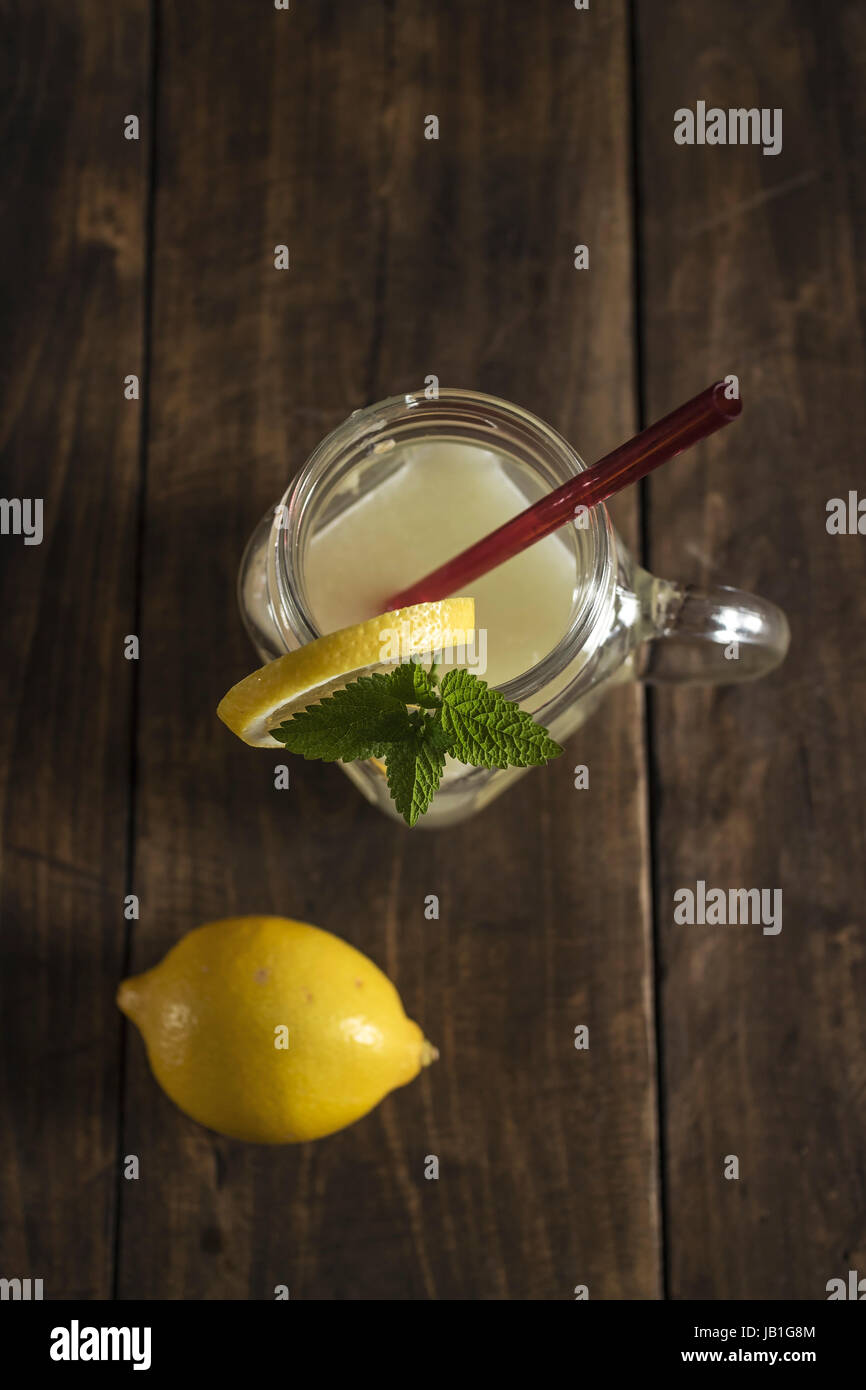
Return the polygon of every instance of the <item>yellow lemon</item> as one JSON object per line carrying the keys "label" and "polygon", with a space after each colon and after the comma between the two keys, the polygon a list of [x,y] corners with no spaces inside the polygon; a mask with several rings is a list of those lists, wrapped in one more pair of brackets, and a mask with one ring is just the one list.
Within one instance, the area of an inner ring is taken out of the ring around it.
{"label": "yellow lemon", "polygon": [[386,671],[399,661],[447,651],[470,642],[474,634],[475,612],[473,598],[457,597],[398,609],[321,637],[273,661],[244,678],[228,691],[217,708],[218,717],[242,740],[254,746],[277,748],[281,745],[271,737],[269,730],[362,676],[378,671]]}
{"label": "yellow lemon", "polygon": [[227,1136],[257,1143],[278,1144],[312,1140],[340,1130],[370,1111],[388,1092],[409,1082],[438,1055],[417,1024],[407,1018],[395,986],[367,957],[331,933],[298,921],[268,916],[229,918],[197,927],[182,938],[154,968],[120,984],[118,1006],[140,1029],[155,1078],[172,1100],[194,1120]]}

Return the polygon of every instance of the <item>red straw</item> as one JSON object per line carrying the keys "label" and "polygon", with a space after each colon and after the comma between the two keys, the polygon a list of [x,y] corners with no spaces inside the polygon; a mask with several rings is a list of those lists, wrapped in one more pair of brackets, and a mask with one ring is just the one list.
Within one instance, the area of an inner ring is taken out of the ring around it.
{"label": "red straw", "polygon": [[602,502],[737,417],[743,408],[740,398],[728,399],[725,382],[717,382],[607,455],[590,468],[546,496],[437,569],[383,603],[383,612],[464,592],[473,580],[497,567],[568,522],[574,520],[577,507],[590,508]]}

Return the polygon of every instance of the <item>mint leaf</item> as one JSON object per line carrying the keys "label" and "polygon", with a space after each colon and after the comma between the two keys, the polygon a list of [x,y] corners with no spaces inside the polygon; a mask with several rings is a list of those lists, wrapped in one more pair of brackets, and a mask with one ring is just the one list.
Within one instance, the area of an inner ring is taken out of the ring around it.
{"label": "mint leaf", "polygon": [[385,752],[388,787],[397,809],[411,828],[419,818],[429,808],[439,784],[449,746],[449,740],[442,729],[437,716],[427,716],[413,730],[411,739],[389,745]]}
{"label": "mint leaf", "polygon": [[389,678],[374,674],[354,681],[271,730],[270,734],[290,751],[306,758],[345,762],[383,756],[386,747],[413,737],[413,726],[405,704],[391,694]]}
{"label": "mint leaf", "polygon": [[387,677],[392,695],[409,705],[416,705],[426,709],[436,709],[442,702],[435,689],[432,670],[429,674],[419,663],[409,662],[400,665]]}
{"label": "mint leaf", "polygon": [[443,728],[438,712],[421,716],[424,740],[436,751],[444,755],[452,753],[453,739]]}
{"label": "mint leaf", "polygon": [[453,669],[447,673],[440,687],[442,701],[441,716],[442,728],[451,740],[453,756],[465,763],[486,768],[525,767],[542,763],[562,753],[562,749],[532,717],[468,671]]}

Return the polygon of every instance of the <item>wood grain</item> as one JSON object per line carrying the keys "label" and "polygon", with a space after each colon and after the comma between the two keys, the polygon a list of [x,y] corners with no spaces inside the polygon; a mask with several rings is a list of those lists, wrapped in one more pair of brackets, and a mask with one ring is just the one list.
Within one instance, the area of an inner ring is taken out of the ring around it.
{"label": "wood grain", "polygon": [[[736,582],[773,598],[790,614],[793,646],[784,668],[760,685],[701,691],[660,691],[655,698],[657,909],[663,968],[669,1287],[671,1297],[824,1299],[827,1280],[866,1267],[863,1097],[865,1082],[863,908],[863,538],[826,534],[826,503],[863,480],[863,268],[857,249],[864,228],[864,193],[856,152],[863,149],[863,103],[858,97],[866,39],[863,7],[844,2],[817,16],[813,6],[788,0],[693,5],[676,0],[661,25],[641,6],[638,29],[644,350],[648,414],[657,415],[722,372],[738,373],[746,409],[734,430],[651,480],[650,532],[653,568],[699,582]],[[701,878],[711,885],[782,888],[783,932],[774,938],[753,927],[675,927],[672,892]],[[750,147],[674,147],[673,112],[700,99],[717,106],[783,108],[783,150],[775,158]],[[727,1154],[740,1158],[740,1181],[722,1177]]]}
{"label": "wood grain", "polygon": [[41,498],[44,510],[43,543],[25,547],[22,536],[0,535],[0,577],[4,614],[0,630],[0,812],[2,816],[0,1141],[0,1271],[5,1278],[42,1278],[45,1299],[110,1297],[112,1268],[120,1029],[113,996],[123,959],[132,668],[122,653],[134,619],[135,535],[139,469],[139,402],[123,400],[124,375],[141,372],[146,145],[123,139],[123,116],[132,112],[147,120],[148,8],[144,0],[126,0],[107,8],[93,0],[73,0],[61,7],[5,5],[0,152],[8,205],[2,223],[4,375],[1,490],[5,499]]}
{"label": "wood grain", "polygon": [[[353,1128],[316,1145],[270,1152],[218,1139],[176,1113],[151,1080],[138,1038],[130,1045],[124,1147],[141,1155],[143,1180],[123,1187],[120,1295],[154,1298],[271,1297],[278,1282],[302,1299],[565,1298],[582,1282],[594,1297],[656,1297],[660,1286],[643,766],[639,695],[620,691],[558,770],[533,775],[478,819],[455,831],[411,834],[377,816],[333,767],[293,767],[291,792],[273,790],[273,760],[232,742],[212,716],[219,695],[252,664],[233,598],[236,568],[247,535],[316,442],[355,406],[422,383],[424,376],[505,395],[542,414],[592,456],[633,429],[630,211],[625,4],[579,13],[559,4],[498,3],[479,11],[455,3],[296,7],[287,15],[193,1],[163,9],[159,63],[151,440],[147,493],[136,883],[144,908],[135,936],[135,968],[148,966],[195,923],[236,912],[275,911],[311,920],[352,941],[386,969],[443,1054],[437,1066]],[[592,792],[575,792],[569,766],[590,760]],[[591,246],[591,272],[573,270],[573,245]],[[592,1029],[589,1053],[575,1051],[572,1032],[583,1021]],[[441,895],[441,921],[424,921],[424,896]],[[275,244],[290,246],[291,271],[273,270]],[[440,1181],[423,1180],[425,1154],[439,1155]],[[439,142],[423,140],[424,116],[440,116]],[[628,500],[619,517],[633,539],[636,501]]]}

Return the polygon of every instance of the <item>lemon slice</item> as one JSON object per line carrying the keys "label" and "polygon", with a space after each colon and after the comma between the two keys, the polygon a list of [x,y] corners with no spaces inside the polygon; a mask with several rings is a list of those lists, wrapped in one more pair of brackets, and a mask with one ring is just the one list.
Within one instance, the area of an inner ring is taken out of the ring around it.
{"label": "lemon slice", "polygon": [[411,657],[449,651],[455,647],[473,641],[475,614],[473,598],[460,597],[400,608],[319,638],[267,664],[232,687],[218,705],[217,714],[233,733],[249,745],[260,747],[280,747],[268,730],[365,674],[387,670]]}

